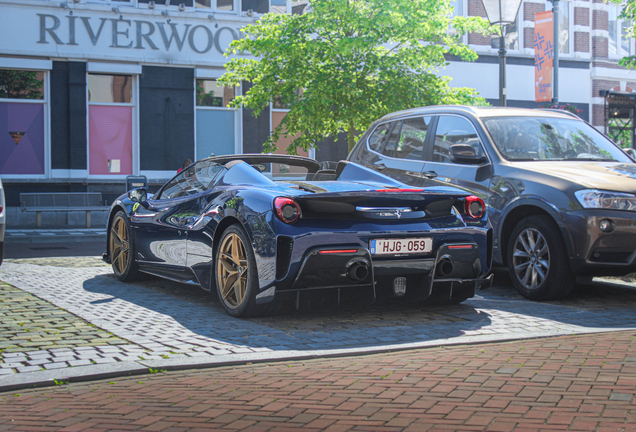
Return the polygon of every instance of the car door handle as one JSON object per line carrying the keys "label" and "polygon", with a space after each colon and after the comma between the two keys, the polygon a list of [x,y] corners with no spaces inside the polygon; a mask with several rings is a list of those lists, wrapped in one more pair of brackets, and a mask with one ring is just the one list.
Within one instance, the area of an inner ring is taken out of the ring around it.
{"label": "car door handle", "polygon": [[376,169],[379,171],[382,171],[386,169],[387,168],[385,164],[381,163],[376,165]]}
{"label": "car door handle", "polygon": [[436,172],[434,171],[425,171],[422,173],[425,177],[430,178],[434,178],[438,176]]}

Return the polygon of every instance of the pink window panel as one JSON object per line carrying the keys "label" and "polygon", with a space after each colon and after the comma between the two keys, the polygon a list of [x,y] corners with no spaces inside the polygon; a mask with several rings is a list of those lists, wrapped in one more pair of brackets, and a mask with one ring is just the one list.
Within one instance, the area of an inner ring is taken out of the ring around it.
{"label": "pink window panel", "polygon": [[89,170],[91,175],[132,175],[132,107],[126,106],[107,106],[91,105],[89,109]]}

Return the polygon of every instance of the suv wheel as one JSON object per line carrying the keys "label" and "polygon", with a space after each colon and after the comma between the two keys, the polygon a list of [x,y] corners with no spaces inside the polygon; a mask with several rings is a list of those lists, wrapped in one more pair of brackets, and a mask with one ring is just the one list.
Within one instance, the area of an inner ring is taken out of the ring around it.
{"label": "suv wheel", "polygon": [[514,229],[511,235],[507,250],[507,260],[510,277],[514,286],[520,294],[529,299],[540,301],[563,298],[568,294],[574,285],[575,279],[568,262],[567,253],[561,234],[556,225],[549,216],[530,216],[521,220]]}

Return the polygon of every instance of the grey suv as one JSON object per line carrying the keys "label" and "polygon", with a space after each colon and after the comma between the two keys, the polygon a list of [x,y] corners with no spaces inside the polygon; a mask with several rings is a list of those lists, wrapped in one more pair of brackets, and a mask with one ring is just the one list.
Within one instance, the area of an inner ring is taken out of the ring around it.
{"label": "grey suv", "polygon": [[436,106],[391,113],[373,123],[347,158],[417,187],[446,181],[467,190],[487,201],[490,220],[494,229],[494,263],[507,266],[514,286],[525,297],[535,300],[555,299],[567,296],[578,276],[580,282],[601,275],[623,275],[636,270],[636,164],[625,152],[587,123],[570,113],[546,110],[449,106]]}

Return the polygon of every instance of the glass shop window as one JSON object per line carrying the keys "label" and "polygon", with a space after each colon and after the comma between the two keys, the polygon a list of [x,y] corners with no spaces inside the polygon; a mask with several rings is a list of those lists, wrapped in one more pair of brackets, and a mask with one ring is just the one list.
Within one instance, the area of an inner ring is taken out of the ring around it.
{"label": "glass shop window", "polygon": [[44,100],[44,72],[13,70],[0,70],[0,98],[5,99],[19,99]]}
{"label": "glass shop window", "polygon": [[216,10],[217,11],[234,11],[234,0],[195,0],[195,6],[196,8]]}
{"label": "glass shop window", "polygon": [[257,13],[264,14],[270,12],[269,4],[269,0],[242,0],[242,11],[247,12],[251,10],[253,13]]}
{"label": "glass shop window", "polygon": [[210,79],[208,80],[196,80],[196,102],[197,106],[218,107],[229,107],[230,101],[234,99],[235,94],[234,87],[226,87],[219,85],[216,79]]}
{"label": "glass shop window", "polygon": [[283,14],[287,13],[287,0],[271,0],[271,7],[270,12],[273,13],[278,13]]}
{"label": "glass shop window", "polygon": [[109,75],[89,74],[88,79],[88,96],[89,102],[106,103],[132,103],[132,75]]}

